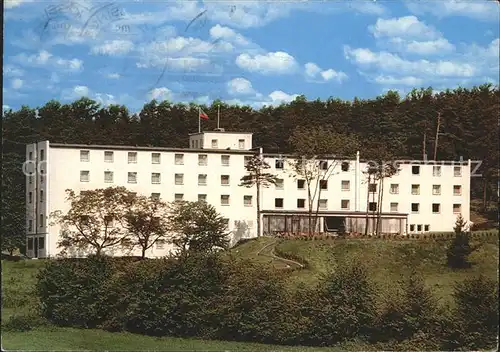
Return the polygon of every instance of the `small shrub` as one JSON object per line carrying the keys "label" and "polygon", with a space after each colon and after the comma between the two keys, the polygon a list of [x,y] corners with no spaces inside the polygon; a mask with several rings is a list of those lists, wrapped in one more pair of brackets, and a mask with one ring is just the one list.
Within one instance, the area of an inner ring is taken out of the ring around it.
{"label": "small shrub", "polygon": [[46,324],[46,321],[42,317],[34,313],[29,314],[18,314],[11,316],[3,325],[2,323],[2,328],[6,331],[11,331],[24,332],[29,331],[35,328]]}
{"label": "small shrub", "polygon": [[465,224],[464,218],[460,215],[457,219],[455,226],[455,236],[448,248],[446,253],[447,257],[447,264],[449,267],[458,269],[463,268],[467,268],[471,266],[470,262],[468,261],[468,257],[471,253],[477,249],[477,247],[475,248],[470,245],[469,234],[463,231]]}

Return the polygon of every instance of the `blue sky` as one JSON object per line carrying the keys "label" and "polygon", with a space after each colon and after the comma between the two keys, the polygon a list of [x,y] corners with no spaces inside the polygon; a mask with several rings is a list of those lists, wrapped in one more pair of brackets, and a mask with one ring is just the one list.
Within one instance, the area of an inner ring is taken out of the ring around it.
{"label": "blue sky", "polygon": [[86,95],[102,104],[124,104],[134,113],[151,99],[187,102],[209,103],[218,98],[234,104],[248,104],[256,108],[290,101],[302,94],[310,99],[334,97],[342,99],[372,98],[392,89],[403,95],[415,88],[431,86],[437,91],[460,86],[467,87],[488,82],[499,85],[499,6],[497,1],[373,1],[369,0],[333,1],[140,1],[134,0],[110,2],[91,0],[40,1],[28,0],[6,0],[4,4],[4,50],[3,109],[18,109],[21,105],[41,106],[51,99],[69,102]]}

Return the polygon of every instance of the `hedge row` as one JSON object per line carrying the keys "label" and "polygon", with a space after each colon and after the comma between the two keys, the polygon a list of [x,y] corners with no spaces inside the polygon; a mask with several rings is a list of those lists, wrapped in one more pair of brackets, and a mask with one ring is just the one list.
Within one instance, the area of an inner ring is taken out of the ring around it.
{"label": "hedge row", "polygon": [[286,286],[287,275],[268,267],[246,261],[212,255],[208,256],[191,256],[180,259],[155,259],[140,261],[118,261],[105,257],[91,257],[85,260],[50,260],[38,276],[37,291],[41,302],[43,317],[58,325],[107,329],[111,331],[125,331],[156,336],[176,336],[282,344],[328,346],[349,339],[362,339],[383,349],[413,349],[453,350],[463,346],[469,349],[492,348],[496,342],[498,319],[497,283],[481,277],[458,285],[455,295],[455,310],[441,310],[432,293],[424,287],[423,282],[415,273],[410,279],[400,283],[397,292],[387,296],[376,289],[362,264],[356,263],[342,265],[315,287],[300,287],[292,291]]}

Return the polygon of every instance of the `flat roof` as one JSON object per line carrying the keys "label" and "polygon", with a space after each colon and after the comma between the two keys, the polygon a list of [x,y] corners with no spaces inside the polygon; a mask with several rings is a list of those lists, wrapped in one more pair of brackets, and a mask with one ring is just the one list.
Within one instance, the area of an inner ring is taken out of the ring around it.
{"label": "flat roof", "polygon": [[203,132],[189,133],[188,136],[198,135],[206,133],[212,133],[229,134],[248,134],[253,135],[253,132],[246,132],[228,131],[201,131]]}
{"label": "flat roof", "polygon": [[[172,152],[195,153],[201,153],[205,154],[210,153],[225,154],[229,153],[247,155],[255,155],[259,147],[255,147],[250,150],[232,149],[206,149],[184,148],[163,147],[143,146],[117,145],[76,144],[56,143],[49,143],[49,146],[55,148],[87,149],[110,150],[122,150],[145,151]],[[394,160],[402,164],[431,165],[468,165],[468,161],[438,160],[423,160],[397,159]],[[296,156],[292,153],[263,152],[263,157],[284,158],[293,158]],[[352,161],[356,158],[337,155],[322,156],[324,160],[339,160]],[[360,163],[366,163],[371,160],[365,159],[360,159]]]}

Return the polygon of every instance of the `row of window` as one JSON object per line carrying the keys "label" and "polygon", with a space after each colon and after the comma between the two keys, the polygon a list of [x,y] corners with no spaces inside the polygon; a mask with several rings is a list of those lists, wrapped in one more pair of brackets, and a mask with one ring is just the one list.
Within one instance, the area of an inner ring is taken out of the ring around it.
{"label": "row of window", "polygon": [[[453,171],[455,177],[461,177],[462,175],[462,167],[460,166],[454,166]],[[433,176],[438,177],[442,176],[441,175],[441,166],[433,166]],[[416,165],[413,165],[412,168],[412,174],[415,175],[420,175],[420,166]]]}
{"label": "row of window", "polygon": [[[195,148],[195,149],[199,148],[203,148],[203,141],[202,139],[200,140],[191,140],[191,148]],[[238,148],[241,149],[245,149],[245,139],[239,139],[238,142]],[[216,149],[218,148],[218,140],[216,139],[212,139],[211,142],[211,148]]]}
{"label": "row of window", "polygon": [[[30,205],[33,201],[33,194],[34,193],[30,192],[28,194],[28,202]],[[43,203],[44,197],[44,191],[42,190],[40,190],[40,203]]]}
{"label": "row of window", "polygon": [[417,230],[416,231],[418,232],[422,232],[422,228],[424,232],[426,232],[430,231],[430,225],[426,224],[427,225],[417,224],[419,225],[411,224],[410,225],[409,231],[411,232],[415,232],[415,228],[415,226]]}
{"label": "row of window", "polygon": [[[412,184],[411,187],[411,194],[414,195],[420,195],[420,185],[418,184]],[[458,196],[462,195],[462,186],[460,185],[453,185],[453,195]],[[399,184],[391,184],[390,187],[390,194],[399,194]],[[435,195],[441,195],[441,185],[432,185],[432,194]],[[377,184],[369,184],[369,192],[373,192],[372,193],[377,191]]]}

